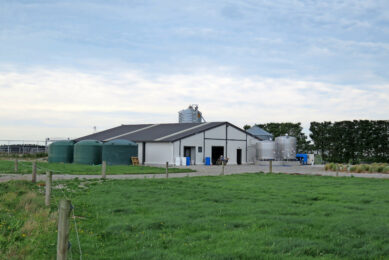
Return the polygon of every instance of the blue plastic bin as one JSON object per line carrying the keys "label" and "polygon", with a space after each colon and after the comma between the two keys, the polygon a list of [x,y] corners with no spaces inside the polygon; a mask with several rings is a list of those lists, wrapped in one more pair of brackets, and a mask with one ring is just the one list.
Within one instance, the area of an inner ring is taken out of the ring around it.
{"label": "blue plastic bin", "polygon": [[306,165],[308,161],[308,155],[306,154],[296,154],[296,159],[300,161],[303,165]]}
{"label": "blue plastic bin", "polygon": [[190,166],[191,164],[191,158],[190,157],[186,157],[186,166]]}
{"label": "blue plastic bin", "polygon": [[205,165],[211,165],[211,158],[209,157],[205,157]]}

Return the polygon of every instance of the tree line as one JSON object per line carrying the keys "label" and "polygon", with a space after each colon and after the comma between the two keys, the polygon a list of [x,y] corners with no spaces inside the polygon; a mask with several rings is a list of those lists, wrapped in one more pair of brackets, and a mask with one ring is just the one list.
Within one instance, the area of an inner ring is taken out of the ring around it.
{"label": "tree line", "polygon": [[[353,121],[325,122],[310,122],[310,132],[309,136],[312,140],[309,140],[306,134],[302,132],[303,129],[300,123],[278,123],[256,124],[258,126],[272,134],[275,137],[287,134],[297,138],[297,153],[316,153],[321,154],[324,160],[329,162],[346,163],[355,163],[389,162],[389,120],[355,120]],[[245,129],[251,127],[246,124]]]}

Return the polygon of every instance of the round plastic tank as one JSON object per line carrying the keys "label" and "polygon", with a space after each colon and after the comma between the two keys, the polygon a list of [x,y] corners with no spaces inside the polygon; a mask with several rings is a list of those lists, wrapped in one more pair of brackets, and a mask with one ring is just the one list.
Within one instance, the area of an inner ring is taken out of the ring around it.
{"label": "round plastic tank", "polygon": [[92,140],[84,140],[79,142],[74,145],[74,163],[79,164],[83,164],[96,165],[101,164],[102,160],[102,144],[100,141]]}
{"label": "round plastic tank", "polygon": [[131,157],[138,157],[138,146],[136,143],[126,140],[114,140],[104,143],[102,149],[102,161],[107,161],[105,162],[109,165],[128,165],[132,164]]}
{"label": "round plastic tank", "polygon": [[296,146],[297,140],[295,137],[289,136],[280,136],[276,138],[275,137],[276,151],[276,156],[277,160],[296,160]]}
{"label": "round plastic tank", "polygon": [[260,160],[275,160],[276,158],[276,149],[275,142],[273,141],[261,141],[256,144],[256,149],[257,159]]}
{"label": "round plastic tank", "polygon": [[62,141],[57,141],[50,144],[48,148],[48,162],[51,163],[73,163],[73,159],[74,141],[69,140],[66,140]]}

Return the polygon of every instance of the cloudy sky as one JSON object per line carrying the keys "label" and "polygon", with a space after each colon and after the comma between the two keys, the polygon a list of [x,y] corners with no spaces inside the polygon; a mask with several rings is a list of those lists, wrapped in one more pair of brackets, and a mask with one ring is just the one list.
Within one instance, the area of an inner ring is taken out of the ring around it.
{"label": "cloudy sky", "polygon": [[93,132],[94,125],[99,131],[122,124],[143,123],[177,122],[177,112],[191,104],[199,104],[206,121],[229,121],[237,125],[273,122],[302,122],[308,129],[310,121],[365,119],[389,119],[389,0],[337,0],[315,1],[310,0],[200,1],[151,1],[145,0],[113,1],[65,1],[1,0],[0,5],[0,139],[26,139],[39,140],[48,137],[76,137]]}

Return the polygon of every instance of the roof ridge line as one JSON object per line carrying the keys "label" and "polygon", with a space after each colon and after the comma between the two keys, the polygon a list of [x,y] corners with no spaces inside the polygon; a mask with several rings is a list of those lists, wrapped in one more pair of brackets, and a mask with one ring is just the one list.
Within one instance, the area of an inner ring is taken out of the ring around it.
{"label": "roof ridge line", "polygon": [[152,124],[154,125],[150,125],[146,127],[132,131],[116,136],[103,140],[104,141],[109,141],[120,137],[134,133],[148,129],[156,126],[160,124]]}
{"label": "roof ridge line", "polygon": [[162,140],[176,135],[181,134],[188,131],[198,128],[211,123],[212,122],[205,122],[207,123],[202,123],[193,127],[189,128],[176,132],[172,134],[167,135],[156,139],[153,141],[162,141]]}

